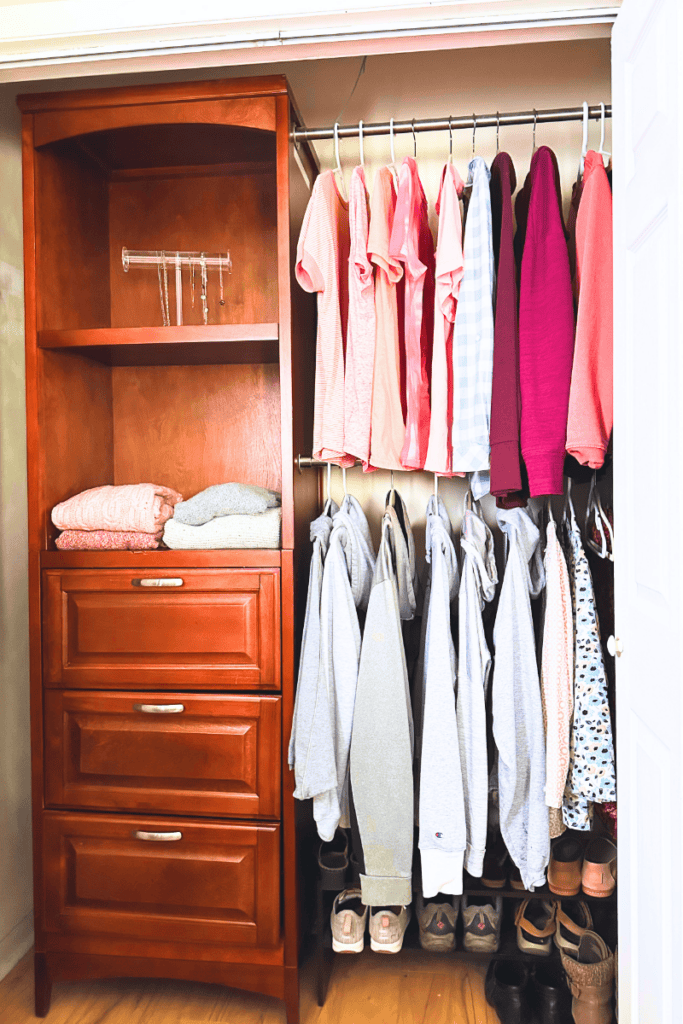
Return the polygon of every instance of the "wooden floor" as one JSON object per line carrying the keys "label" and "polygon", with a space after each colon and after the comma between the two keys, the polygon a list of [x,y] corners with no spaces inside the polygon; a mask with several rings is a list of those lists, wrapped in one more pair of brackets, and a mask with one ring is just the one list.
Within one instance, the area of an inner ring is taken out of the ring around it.
{"label": "wooden floor", "polygon": [[[405,950],[392,957],[365,951],[361,956],[337,956],[326,1003],[322,1009],[316,1005],[312,962],[304,963],[301,987],[301,1024],[497,1024],[498,1018],[483,1000],[484,967],[459,958],[434,957],[417,950]],[[168,981],[102,980],[55,985],[47,1024],[204,1024],[209,1021],[230,1024],[285,1024],[284,1006],[279,1001],[209,985]],[[28,954],[0,984],[0,1024],[34,1024],[32,954]]]}

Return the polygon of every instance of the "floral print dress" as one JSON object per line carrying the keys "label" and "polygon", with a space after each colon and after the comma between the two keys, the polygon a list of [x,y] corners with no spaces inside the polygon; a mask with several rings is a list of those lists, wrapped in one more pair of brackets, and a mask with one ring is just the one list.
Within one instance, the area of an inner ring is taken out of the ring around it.
{"label": "floral print dress", "polygon": [[590,830],[592,815],[592,802],[603,803],[616,800],[616,785],[613,741],[608,698],[608,691],[591,575],[573,505],[569,497],[564,523],[567,563],[570,581],[574,619],[574,712],[570,743],[570,762],[563,804],[563,820],[568,828]]}

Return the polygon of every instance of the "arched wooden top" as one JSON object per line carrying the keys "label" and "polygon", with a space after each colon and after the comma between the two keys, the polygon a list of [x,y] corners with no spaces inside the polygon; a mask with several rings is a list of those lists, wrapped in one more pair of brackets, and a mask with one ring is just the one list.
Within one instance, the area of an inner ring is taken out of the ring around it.
{"label": "arched wooden top", "polygon": [[112,129],[161,124],[217,124],[274,132],[276,126],[275,97],[271,95],[233,98],[201,98],[171,102],[157,102],[110,106],[95,106],[39,111],[34,114],[34,145],[38,147],[66,139]]}

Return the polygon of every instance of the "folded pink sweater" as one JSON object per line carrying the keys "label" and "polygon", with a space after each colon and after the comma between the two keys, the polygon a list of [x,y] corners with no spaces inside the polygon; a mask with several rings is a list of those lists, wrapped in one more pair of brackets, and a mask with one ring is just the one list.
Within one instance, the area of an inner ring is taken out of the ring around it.
{"label": "folded pink sweater", "polygon": [[79,530],[132,531],[149,534],[157,532],[173,514],[173,507],[182,499],[182,495],[172,489],[157,485],[145,484],[111,486],[106,485],[82,492],[56,506],[52,511],[52,521],[60,530]]}
{"label": "folded pink sweater", "polygon": [[585,156],[583,186],[576,222],[576,270],[579,295],[575,347],[569,404],[566,448],[581,464],[596,469],[603,465],[613,423],[613,376],[612,361],[613,331],[613,298],[612,195],[602,156],[592,150]]}
{"label": "folded pink sweater", "polygon": [[130,531],[82,530],[67,530],[60,534],[55,541],[56,547],[61,550],[149,550],[158,548],[159,543],[163,536],[163,530],[153,533],[146,533]]}
{"label": "folded pink sweater", "polygon": [[533,155],[529,176],[530,192],[528,216],[521,269],[519,323],[521,414],[521,448],[528,475],[531,496],[562,493],[569,395],[574,342],[574,315],[568,251],[559,198],[559,175],[554,155],[548,147],[542,146]]}

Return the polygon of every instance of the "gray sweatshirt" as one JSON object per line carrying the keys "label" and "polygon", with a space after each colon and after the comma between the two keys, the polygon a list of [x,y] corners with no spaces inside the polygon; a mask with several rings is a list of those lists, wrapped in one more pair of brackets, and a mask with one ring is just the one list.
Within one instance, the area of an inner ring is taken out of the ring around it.
{"label": "gray sweatshirt", "polygon": [[461,542],[463,559],[458,608],[459,647],[457,700],[456,705],[459,747],[462,775],[467,842],[465,868],[472,876],[481,877],[486,843],[488,807],[488,769],[485,701],[492,660],[486,643],[482,614],[484,603],[492,601],[498,581],[492,534],[481,516],[477,505],[474,510],[466,508],[463,516]]}
{"label": "gray sweatshirt", "polygon": [[365,874],[361,875],[362,902],[371,906],[408,905],[412,900],[411,884],[413,832],[412,743],[412,718],[401,623],[415,615],[414,561],[409,553],[415,550],[404,504],[396,493],[395,497],[406,529],[404,533],[395,508],[387,506],[382,523],[382,536],[366,620],[360,661],[351,747],[351,780],[365,864]]}
{"label": "gray sweatshirt", "polygon": [[459,575],[450,522],[444,503],[432,496],[428,502],[426,528],[426,557],[429,568],[429,587],[424,609],[423,700],[419,808],[419,844],[421,859],[423,896],[427,899],[439,893],[458,894],[462,892],[462,875],[466,836],[461,767],[458,751],[458,733],[455,698],[456,662],[451,626],[451,607],[458,593]]}
{"label": "gray sweatshirt", "polygon": [[517,509],[497,511],[497,520],[506,537],[508,555],[494,629],[495,661],[492,686],[493,732],[498,751],[499,811],[502,836],[513,860],[519,869],[525,887],[530,890],[544,884],[550,849],[548,810],[545,800],[545,741],[540,690],[530,598],[538,596],[543,586],[543,571],[539,548],[539,531],[526,510]]}
{"label": "gray sweatshirt", "polygon": [[328,552],[325,559],[321,595],[320,667],[321,679],[319,691],[329,706],[333,746],[327,753],[328,772],[332,763],[335,767],[336,786],[318,794],[314,799],[314,814],[320,837],[329,842],[333,837],[338,824],[349,827],[348,788],[348,765],[361,644],[361,636],[357,610],[367,608],[372,584],[375,560],[369,528],[361,506],[353,496],[346,494],[340,509],[334,517]]}
{"label": "gray sweatshirt", "polygon": [[336,764],[330,754],[333,750],[330,707],[326,694],[320,692],[322,677],[320,671],[320,608],[323,574],[323,565],[333,524],[332,518],[339,510],[337,504],[329,500],[321,516],[311,523],[310,536],[313,546],[309,575],[309,583],[300,657],[298,679],[288,757],[289,768],[295,771],[295,798],[302,800],[315,797],[336,787]]}

